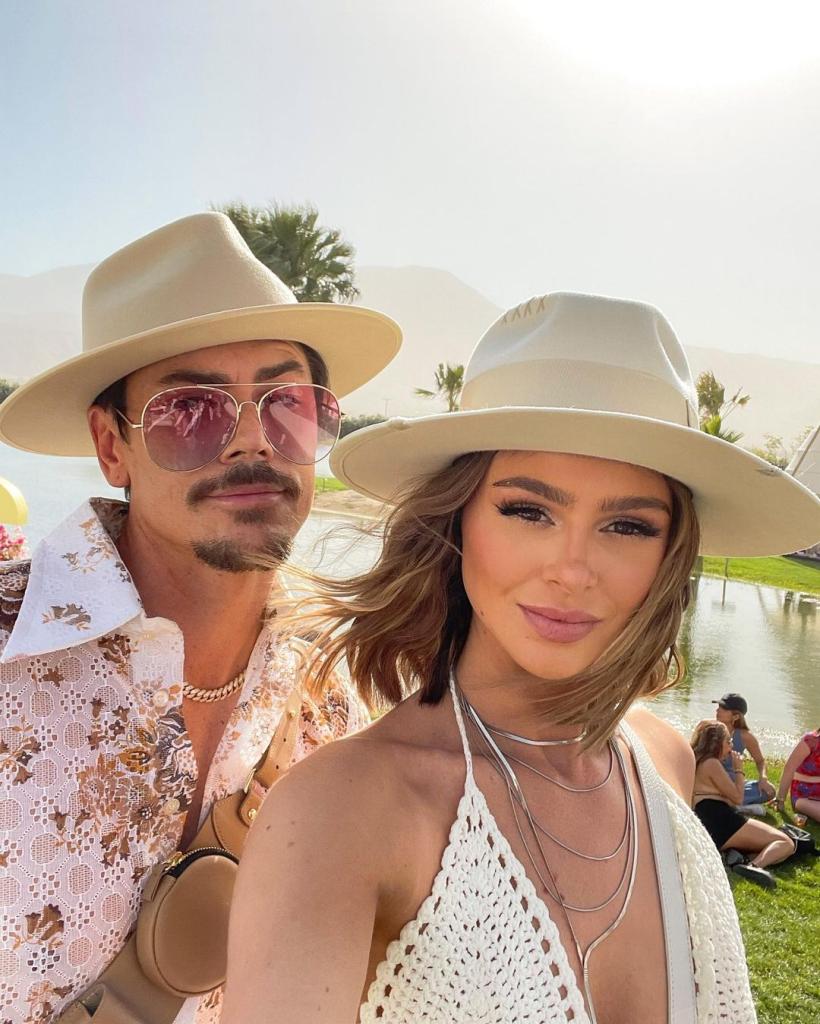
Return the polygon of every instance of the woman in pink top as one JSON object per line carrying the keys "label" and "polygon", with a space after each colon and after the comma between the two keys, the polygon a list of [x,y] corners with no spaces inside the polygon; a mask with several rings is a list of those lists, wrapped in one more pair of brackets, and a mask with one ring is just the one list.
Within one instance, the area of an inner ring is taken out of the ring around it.
{"label": "woman in pink top", "polygon": [[778,809],[782,812],[785,807],[785,792],[789,789],[793,810],[820,823],[820,728],[813,731],[806,733],[795,747],[787,760],[781,779],[777,800]]}

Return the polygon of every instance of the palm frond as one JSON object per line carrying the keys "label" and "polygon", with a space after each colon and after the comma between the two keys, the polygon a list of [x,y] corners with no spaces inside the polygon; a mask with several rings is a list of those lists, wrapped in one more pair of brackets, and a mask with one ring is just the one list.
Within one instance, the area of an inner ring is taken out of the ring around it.
{"label": "palm frond", "polygon": [[228,215],[257,258],[290,287],[300,301],[350,302],[359,296],[359,291],[356,287],[354,266],[355,248],[341,237],[341,231],[318,225],[318,209],[311,204],[289,206],[273,202],[259,209],[239,201],[215,208]]}

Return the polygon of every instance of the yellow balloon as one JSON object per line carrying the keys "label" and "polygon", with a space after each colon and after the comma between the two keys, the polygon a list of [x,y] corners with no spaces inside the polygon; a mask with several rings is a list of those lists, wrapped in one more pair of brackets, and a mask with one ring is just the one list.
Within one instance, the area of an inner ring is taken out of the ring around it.
{"label": "yellow balloon", "polygon": [[9,481],[0,476],[0,523],[15,525],[22,525],[26,523],[28,518],[28,509],[26,501],[21,491]]}

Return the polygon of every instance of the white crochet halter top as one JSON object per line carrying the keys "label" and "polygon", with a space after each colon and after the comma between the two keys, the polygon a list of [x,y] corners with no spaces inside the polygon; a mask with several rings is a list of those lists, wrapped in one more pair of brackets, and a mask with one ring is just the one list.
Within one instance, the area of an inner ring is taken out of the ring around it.
{"label": "white crochet halter top", "polygon": [[[590,1024],[582,994],[551,915],[498,827],[474,778],[471,754],[458,701],[452,696],[466,760],[465,787],[433,887],[414,919],[389,946],[360,1011],[360,1024],[584,1024]],[[744,950],[730,888],[717,849],[693,812],[661,779],[635,732],[623,724],[622,732],[632,750],[645,799],[658,876],[666,942],[670,1024],[755,1024],[757,1019],[750,990]]]}

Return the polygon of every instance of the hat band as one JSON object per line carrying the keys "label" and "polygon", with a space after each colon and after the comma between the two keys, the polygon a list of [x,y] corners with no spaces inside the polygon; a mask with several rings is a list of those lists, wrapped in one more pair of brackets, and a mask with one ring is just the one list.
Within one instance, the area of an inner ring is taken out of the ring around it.
{"label": "hat band", "polygon": [[698,427],[697,413],[685,395],[683,382],[678,388],[654,375],[632,369],[580,360],[554,359],[518,362],[492,368],[467,381],[462,392],[462,411],[509,407],[584,409],[648,417],[683,426]]}

